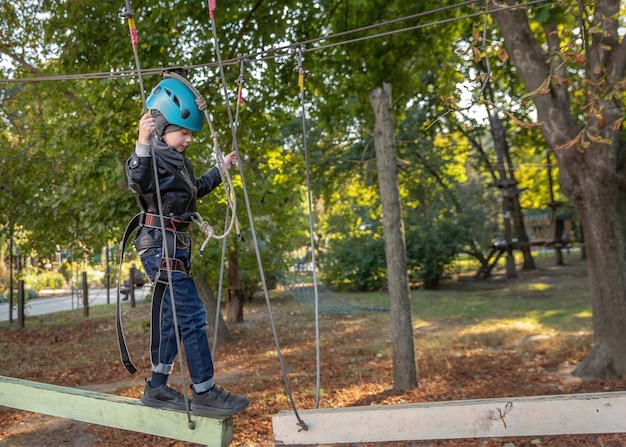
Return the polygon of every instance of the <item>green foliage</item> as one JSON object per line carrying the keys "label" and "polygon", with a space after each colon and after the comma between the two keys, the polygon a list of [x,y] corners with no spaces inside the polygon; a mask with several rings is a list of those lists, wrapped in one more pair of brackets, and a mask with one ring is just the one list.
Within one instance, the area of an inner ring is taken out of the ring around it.
{"label": "green foliage", "polygon": [[66,283],[64,276],[60,272],[50,271],[45,271],[41,272],[36,272],[25,277],[25,283],[39,293],[43,289],[48,289],[55,290],[64,287]]}
{"label": "green foliage", "polygon": [[[432,10],[456,3],[452,0],[415,2],[381,1],[310,2],[269,0],[251,5],[229,0],[221,2],[215,16],[223,60],[412,15],[410,22],[379,26],[341,37],[329,38],[303,47],[302,64],[307,73],[304,93],[301,98],[295,70],[300,62],[295,51],[272,52],[277,58],[252,58],[244,63],[245,91],[236,131],[243,178],[235,174],[239,221],[244,242],[229,236],[226,249],[237,251],[243,277],[255,288],[260,276],[251,231],[253,221],[266,277],[274,279],[289,268],[289,253],[309,243],[305,159],[308,155],[317,238],[326,240],[345,271],[359,271],[354,287],[374,289],[385,283],[380,271],[384,258],[380,237],[370,240],[351,233],[355,223],[376,226],[381,219],[374,150],[371,140],[373,116],[367,95],[384,82],[393,84],[393,112],[398,128],[398,157],[409,163],[399,178],[407,228],[415,228],[414,216],[436,235],[455,233],[443,222],[463,222],[464,229],[453,237],[457,250],[474,242],[483,247],[491,243],[495,215],[482,159],[471,153],[467,136],[488,136],[488,130],[467,111],[452,112],[445,97],[460,105],[459,84],[478,89],[482,81],[467,45],[480,45],[470,37],[480,25],[472,20],[434,22],[468,13],[461,7],[430,14]],[[123,3],[52,0],[20,0],[0,5],[0,30],[6,42],[0,53],[10,64],[0,65],[3,78],[124,71],[132,76],[37,83],[0,84],[0,143],[5,149],[0,157],[0,220],[25,231],[19,247],[24,252],[53,253],[59,245],[78,261],[87,247],[95,250],[119,239],[127,222],[138,209],[127,189],[123,166],[134,145],[142,98],[127,22],[117,15]],[[217,68],[202,66],[216,59],[211,25],[206,8],[193,2],[147,0],[133,5],[139,38],[138,57],[142,68],[192,66],[188,78],[206,98],[223,153],[233,147],[225,99]],[[532,109],[518,100],[522,88],[510,66],[492,56],[493,78],[499,80],[492,98],[493,102],[515,102],[519,117],[527,119]],[[514,120],[508,122],[519,161],[531,159],[535,167],[544,153],[536,131],[520,131]],[[213,143],[208,131],[197,133],[188,153],[199,175],[214,164]],[[546,179],[533,170],[519,176],[526,204],[535,206],[547,202]],[[226,202],[219,189],[199,203],[199,213],[221,234]],[[202,259],[195,252],[194,267],[218,284],[222,242],[211,241]],[[431,248],[419,248],[420,256],[411,261],[414,275],[423,274],[434,282],[442,267],[437,255],[428,269]],[[234,109],[234,93],[241,66],[229,63],[224,67],[230,106]],[[406,232],[411,249],[428,242],[422,231]],[[373,247],[349,267],[349,247]],[[144,95],[160,78],[152,74],[142,76]],[[334,267],[329,275],[345,286],[348,279]],[[379,37],[375,34],[417,25],[413,30]],[[447,260],[450,248],[446,245],[436,249]],[[243,199],[244,179],[250,207],[249,214]],[[194,229],[195,248],[204,238]],[[303,139],[303,114],[306,118],[307,139]],[[538,18],[545,20],[545,10],[537,9]],[[341,41],[358,37],[344,46]]]}
{"label": "green foliage", "polygon": [[324,253],[320,261],[323,266],[323,280],[338,290],[348,290],[369,291],[378,290],[386,286],[387,281],[385,259],[384,240],[371,232],[362,232],[348,235],[344,238],[333,238]]}
{"label": "green foliage", "polygon": [[[447,268],[454,260],[456,254],[460,252],[467,240],[467,234],[466,230],[451,213],[445,213],[439,214],[441,210],[427,210],[426,214],[419,216],[415,221],[425,223],[409,225],[406,231],[407,247],[407,260],[410,280],[422,282],[425,289],[436,289]],[[437,215],[429,215],[428,211],[435,211]]]}

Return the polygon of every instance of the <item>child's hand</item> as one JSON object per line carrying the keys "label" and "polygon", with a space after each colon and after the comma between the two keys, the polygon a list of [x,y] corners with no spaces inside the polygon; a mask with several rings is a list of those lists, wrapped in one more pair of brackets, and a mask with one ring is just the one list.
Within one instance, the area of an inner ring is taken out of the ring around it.
{"label": "child's hand", "polygon": [[143,115],[140,120],[139,125],[139,132],[138,141],[139,143],[149,145],[150,143],[150,135],[154,132],[155,128],[155,121],[154,116],[153,118],[149,112]]}
{"label": "child's hand", "polygon": [[238,160],[237,152],[234,151],[224,156],[224,166],[229,170],[236,166],[237,166]]}

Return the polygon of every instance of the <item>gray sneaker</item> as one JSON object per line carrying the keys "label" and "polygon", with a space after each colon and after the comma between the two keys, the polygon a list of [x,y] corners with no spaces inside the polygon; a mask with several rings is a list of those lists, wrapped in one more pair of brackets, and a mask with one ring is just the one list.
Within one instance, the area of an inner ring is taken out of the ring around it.
{"label": "gray sneaker", "polygon": [[199,394],[194,390],[192,395],[191,404],[191,410],[198,415],[209,416],[227,416],[244,410],[249,404],[249,399],[245,396],[237,395],[223,388],[218,385],[214,385],[211,389],[203,393]]}
{"label": "gray sneaker", "polygon": [[156,388],[151,387],[148,381],[146,382],[141,400],[144,405],[157,408],[163,408],[186,411],[185,397],[179,392],[171,388],[166,384]]}

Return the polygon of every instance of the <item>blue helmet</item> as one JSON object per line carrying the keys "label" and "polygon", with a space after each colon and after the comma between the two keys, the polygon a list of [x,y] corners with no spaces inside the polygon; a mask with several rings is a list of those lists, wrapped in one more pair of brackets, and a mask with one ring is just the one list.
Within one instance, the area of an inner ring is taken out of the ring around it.
{"label": "blue helmet", "polygon": [[182,82],[174,78],[165,78],[158,83],[153,89],[146,101],[146,108],[159,110],[169,123],[194,131],[200,131],[204,123],[204,116],[196,104],[195,100],[196,98],[190,89]]}

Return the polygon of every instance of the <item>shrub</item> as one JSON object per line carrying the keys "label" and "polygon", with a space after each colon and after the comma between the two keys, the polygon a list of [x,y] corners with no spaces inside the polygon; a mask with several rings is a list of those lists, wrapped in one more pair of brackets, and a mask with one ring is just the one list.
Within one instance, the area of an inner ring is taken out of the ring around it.
{"label": "shrub", "polygon": [[378,290],[386,286],[387,280],[385,263],[384,240],[370,232],[363,232],[348,235],[344,238],[331,239],[328,247],[323,256],[323,270],[324,280],[338,290],[348,290],[369,291]]}
{"label": "shrub", "polygon": [[61,273],[54,271],[43,271],[45,272],[37,273],[33,272],[24,276],[25,288],[28,289],[32,289],[35,293],[39,292],[43,289],[50,289],[55,290],[64,287],[66,283],[64,277]]}
{"label": "shrub", "polygon": [[448,266],[453,262],[456,254],[460,251],[467,236],[462,225],[457,222],[453,216],[444,213],[435,217],[429,217],[428,225],[419,224],[409,225],[407,229],[407,260],[410,279],[414,281],[421,281],[425,289],[436,289]]}

